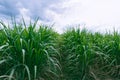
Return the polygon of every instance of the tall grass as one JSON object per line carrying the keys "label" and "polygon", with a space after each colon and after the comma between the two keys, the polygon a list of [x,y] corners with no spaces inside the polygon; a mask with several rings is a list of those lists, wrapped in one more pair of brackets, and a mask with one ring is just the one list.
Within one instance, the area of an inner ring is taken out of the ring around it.
{"label": "tall grass", "polygon": [[[13,28],[9,28],[9,26],[3,25],[5,24],[1,22],[1,23],[4,27],[0,34],[1,40],[1,47],[0,51],[2,58],[0,58],[1,62],[0,69],[0,75],[2,75],[3,74],[8,76],[8,78],[12,78],[19,80],[25,80],[42,79],[49,80],[58,79],[60,73],[59,62],[56,58],[56,56],[59,56],[59,54],[55,47],[56,45],[56,38],[57,33],[52,30],[52,28],[48,28],[50,27],[40,25],[38,29],[36,29],[35,30],[37,21],[33,24],[29,23],[31,24],[27,27],[24,25],[19,24],[21,25],[14,24]],[[3,76],[0,77],[3,78]],[[6,62],[3,61],[5,60]]]}
{"label": "tall grass", "polygon": [[0,22],[3,27],[5,27],[0,30],[0,80],[53,80],[108,80],[119,80],[120,78],[120,34],[117,32],[102,34],[97,32],[96,33],[92,33],[90,32],[85,29],[82,30],[73,28],[69,29],[62,34],[59,34],[52,29],[52,28],[48,26],[40,25],[37,29],[37,21],[32,24],[31,22],[27,27],[23,19],[23,24],[16,24],[16,22],[13,22],[12,27],[6,25],[2,22]]}
{"label": "tall grass", "polygon": [[[112,34],[101,34],[97,32],[93,34],[94,33],[89,32],[85,29],[82,30],[78,29],[74,29],[74,28],[66,31],[62,36],[63,41],[62,43],[63,45],[61,46],[62,50],[61,49],[62,54],[62,58],[63,58],[61,62],[62,62],[63,68],[64,77],[68,80],[103,80],[107,80],[105,79],[109,77],[116,78],[114,77],[120,78],[120,66],[118,69],[118,65],[120,64],[120,45],[119,47],[120,41],[120,35],[116,32],[115,32]],[[117,73],[116,71],[117,69]]]}

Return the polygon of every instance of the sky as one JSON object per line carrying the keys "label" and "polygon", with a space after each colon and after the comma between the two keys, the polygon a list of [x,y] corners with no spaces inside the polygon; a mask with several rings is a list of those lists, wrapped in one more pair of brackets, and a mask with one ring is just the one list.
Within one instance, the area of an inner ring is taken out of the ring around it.
{"label": "sky", "polygon": [[19,20],[23,17],[24,18],[26,22],[30,22],[30,20],[34,21],[35,19],[39,17],[39,19],[38,23],[41,24],[53,25],[53,27],[57,32],[61,33],[68,28],[72,26],[73,27],[77,27],[75,26],[82,28],[86,28],[91,31],[104,32],[107,30],[108,30],[112,31],[114,28],[119,31],[120,29],[120,0],[0,0],[0,20],[7,22],[11,19],[11,16],[13,16],[18,20]]}

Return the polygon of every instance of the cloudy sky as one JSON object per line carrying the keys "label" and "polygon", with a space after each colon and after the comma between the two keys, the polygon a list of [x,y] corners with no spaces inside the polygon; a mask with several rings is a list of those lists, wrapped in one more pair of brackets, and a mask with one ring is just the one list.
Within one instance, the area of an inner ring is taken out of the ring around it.
{"label": "cloudy sky", "polygon": [[19,19],[22,17],[24,17],[25,21],[28,22],[31,20],[35,21],[34,20],[38,17],[39,17],[39,23],[46,24],[50,24],[50,25],[54,24],[54,29],[55,29],[59,32],[61,32],[71,25],[78,25],[82,28],[85,27],[89,30],[94,31],[98,31],[103,32],[107,30],[113,30],[113,28],[120,30],[120,0],[0,0],[0,20],[8,21],[11,17],[11,16],[15,16],[18,20]]}

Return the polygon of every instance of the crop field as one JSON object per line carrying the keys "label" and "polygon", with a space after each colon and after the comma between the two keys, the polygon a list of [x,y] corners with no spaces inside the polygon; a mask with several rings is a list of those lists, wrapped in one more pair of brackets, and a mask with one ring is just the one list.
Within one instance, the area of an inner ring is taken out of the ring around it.
{"label": "crop field", "polygon": [[23,23],[19,24],[14,23],[12,28],[8,25],[6,25],[2,22],[0,22],[1,26],[4,28],[0,29],[0,80],[120,80],[120,34],[116,31],[115,31],[111,33],[107,32],[104,34],[102,34],[98,32],[93,33],[88,31],[89,30],[85,29],[80,30],[79,28],[75,29],[76,28],[71,28],[65,31],[64,33],[60,34],[56,32],[51,27],[43,25],[39,25],[39,26],[40,27],[36,28],[37,21],[32,24],[31,22],[28,27],[23,20]]}

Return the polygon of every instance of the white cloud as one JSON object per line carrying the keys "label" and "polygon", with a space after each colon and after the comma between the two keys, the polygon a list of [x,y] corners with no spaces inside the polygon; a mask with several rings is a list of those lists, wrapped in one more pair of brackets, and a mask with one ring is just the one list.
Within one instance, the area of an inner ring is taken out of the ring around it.
{"label": "white cloud", "polygon": [[[113,30],[113,27],[120,29],[119,27],[120,25],[120,9],[119,11],[120,4],[119,6],[120,0],[66,0],[62,1],[58,0],[39,0],[31,1],[33,0],[22,0],[18,1],[12,0],[13,3],[11,5],[11,2],[6,0],[1,0],[0,2],[0,6],[4,6],[6,10],[0,9],[1,15],[0,15],[1,17],[6,15],[6,16],[10,14],[10,13],[14,13],[18,17],[20,18],[22,15],[26,21],[27,22],[29,22],[30,19],[33,20],[37,17],[40,17],[39,23],[48,24],[50,24],[51,25],[55,23],[54,27],[57,31],[61,33],[62,31],[62,30],[66,29],[66,27],[67,25],[86,24],[86,28],[93,31],[102,31],[106,29]],[[13,11],[11,11],[12,7],[13,9]],[[13,5],[14,3],[15,5],[15,6]],[[29,3],[27,2],[29,1]],[[81,27],[83,27],[82,25]],[[10,9],[9,8],[10,6]]]}
{"label": "white cloud", "polygon": [[[97,30],[95,31],[101,31],[107,29],[107,30],[111,30],[114,28],[112,27],[119,26],[120,24],[120,14],[119,16],[120,12],[119,7],[120,7],[119,2],[120,4],[120,0],[68,0],[70,1],[66,0],[64,2],[52,5],[54,6],[52,7],[57,7],[58,10],[63,10],[62,13],[57,13],[54,11],[50,11],[48,12],[51,17],[54,23],[55,21],[56,25],[56,30],[61,31],[60,29],[61,29],[65,28],[63,27],[67,25],[78,24],[85,23],[87,28],[90,29],[95,29],[91,31]],[[98,27],[93,27],[95,26],[100,26]],[[118,29],[119,29],[119,27],[115,27]],[[61,28],[58,28],[59,27]]]}
{"label": "white cloud", "polygon": [[30,13],[28,9],[24,8],[20,8],[19,11],[20,9],[20,13],[19,18],[23,17],[27,23],[28,22],[30,21]]}

